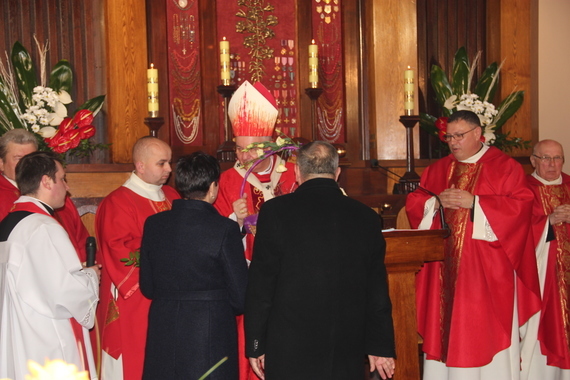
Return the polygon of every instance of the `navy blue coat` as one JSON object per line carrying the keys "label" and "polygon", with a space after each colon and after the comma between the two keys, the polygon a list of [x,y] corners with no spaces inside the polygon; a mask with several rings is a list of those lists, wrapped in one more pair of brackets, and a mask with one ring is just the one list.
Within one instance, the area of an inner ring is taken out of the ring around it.
{"label": "navy blue coat", "polygon": [[145,223],[140,256],[140,286],[142,293],[152,301],[149,314],[148,332],[145,357],[143,379],[197,379],[221,359],[227,356],[228,360],[210,375],[207,379],[238,379],[237,329],[235,316],[243,313],[245,291],[247,284],[247,266],[243,251],[242,237],[237,223],[220,215],[212,205],[206,202],[194,200],[174,200],[172,209],[149,217]]}
{"label": "navy blue coat", "polygon": [[341,380],[363,379],[364,375],[365,354],[388,357],[395,357],[394,335],[384,262],[385,242],[381,232],[380,218],[372,209],[357,201],[344,196],[333,179],[317,178],[304,182],[294,193],[274,198],[263,205],[259,215],[252,262],[250,266],[245,315],[246,353],[251,358],[265,354],[266,380],[336,379]]}

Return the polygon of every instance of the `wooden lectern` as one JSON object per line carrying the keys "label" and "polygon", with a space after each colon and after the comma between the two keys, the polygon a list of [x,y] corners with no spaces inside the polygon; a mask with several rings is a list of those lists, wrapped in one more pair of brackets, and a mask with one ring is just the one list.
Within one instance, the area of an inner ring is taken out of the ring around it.
{"label": "wooden lectern", "polygon": [[397,358],[394,380],[420,380],[420,371],[416,314],[415,291],[415,276],[425,262],[444,260],[444,237],[446,230],[391,230],[383,233],[387,244],[385,262],[388,274],[389,294],[392,302],[395,333],[396,352]]}

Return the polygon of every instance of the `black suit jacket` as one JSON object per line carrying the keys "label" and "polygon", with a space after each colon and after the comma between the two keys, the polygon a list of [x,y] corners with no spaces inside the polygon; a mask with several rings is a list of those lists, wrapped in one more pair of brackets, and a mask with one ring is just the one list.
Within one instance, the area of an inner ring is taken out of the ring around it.
{"label": "black suit jacket", "polygon": [[285,379],[361,379],[364,373],[364,354],[388,357],[395,357],[393,328],[384,262],[385,245],[379,216],[369,207],[343,195],[335,181],[331,179],[317,178],[303,183],[294,193],[274,198],[263,205],[259,215],[252,263],[250,267],[245,311],[246,353],[251,358],[265,354],[266,380]]}

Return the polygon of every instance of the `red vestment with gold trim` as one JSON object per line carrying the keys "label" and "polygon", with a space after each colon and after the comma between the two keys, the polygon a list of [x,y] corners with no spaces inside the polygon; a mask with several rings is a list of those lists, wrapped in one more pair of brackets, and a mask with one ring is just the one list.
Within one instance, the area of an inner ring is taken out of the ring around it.
{"label": "red vestment with gold trim", "polygon": [[[543,292],[543,300],[538,337],[542,354],[547,357],[547,364],[553,366],[565,369],[570,369],[570,294],[570,224],[565,223],[552,226],[555,239],[550,241]],[[527,176],[528,183],[535,196],[532,219],[534,242],[534,246],[537,246],[545,228],[549,216],[557,206],[564,204],[570,204],[570,177],[562,172],[562,185],[544,185],[531,175]]]}
{"label": "red vestment with gold trim", "polygon": [[[424,340],[423,349],[428,359],[444,361],[448,367],[482,367],[491,362],[494,355],[511,345],[512,320],[515,301],[515,288],[519,327],[540,309],[540,293],[534,253],[531,241],[530,222],[532,203],[532,193],[526,186],[525,174],[519,163],[492,146],[475,164],[460,163],[451,154],[425,169],[420,182],[421,186],[437,194],[454,185],[475,195],[498,241],[477,240],[472,238],[474,224],[470,215],[471,209],[445,210],[447,221],[451,229],[451,236],[445,241],[445,258],[443,262],[426,263],[417,276],[416,288],[418,329]],[[432,196],[419,189],[408,195],[406,208],[412,228],[417,228],[424,215],[424,204]],[[442,228],[436,215],[431,229]]]}
{"label": "red vestment with gold trim", "polygon": [[[220,214],[227,217],[233,213],[233,203],[241,197],[240,191],[243,181],[243,171],[239,171],[234,167],[223,172],[220,179],[218,196],[214,205]],[[250,173],[250,177],[255,176],[260,183],[271,187],[275,196],[293,192],[297,186],[294,171],[294,163],[290,162],[284,163],[287,170],[279,175],[275,171],[278,165],[274,161],[272,170],[270,174],[260,175],[254,172]],[[240,380],[258,380],[251,367],[248,359],[245,355],[245,341],[243,319],[243,315],[236,316],[238,327],[238,346],[239,362]],[[247,196],[247,200],[248,214],[252,214],[259,213],[259,209],[266,200],[261,189],[248,182],[244,189]],[[247,234],[245,238],[246,240],[246,246],[244,251],[246,259],[251,261],[252,257],[254,238],[253,234]]]}
{"label": "red vestment with gold trim", "polygon": [[[96,229],[100,250],[99,261],[103,266],[100,291],[100,302],[97,312],[97,319],[101,330],[101,348],[116,360],[122,355],[124,380],[140,380],[142,376],[147,330],[147,322],[150,300],[143,296],[139,289],[139,267],[125,265],[120,259],[129,257],[129,253],[140,249],[144,224],[148,216],[171,209],[172,200],[181,198],[172,187],[162,186],[166,201],[156,202],[137,194],[122,185],[108,195],[101,203],[96,213]],[[112,285],[116,288],[117,295],[116,301],[111,291]]]}

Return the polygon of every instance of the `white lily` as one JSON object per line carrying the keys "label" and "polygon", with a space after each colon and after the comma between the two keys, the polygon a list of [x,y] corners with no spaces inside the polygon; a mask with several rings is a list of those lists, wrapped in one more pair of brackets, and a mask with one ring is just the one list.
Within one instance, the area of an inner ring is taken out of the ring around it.
{"label": "white lily", "polygon": [[66,91],[64,90],[62,90],[58,93],[57,94],[60,102],[64,104],[70,104],[72,101],[70,94]]}
{"label": "white lily", "polygon": [[488,131],[486,129],[486,131],[483,136],[484,136],[485,142],[483,142],[487,145],[489,145],[493,143],[496,139],[495,133],[492,130]]}
{"label": "white lily", "polygon": [[40,129],[36,132],[39,134],[44,138],[50,138],[54,136],[58,130],[53,127],[44,127]]}
{"label": "white lily", "polygon": [[56,126],[60,125],[64,118],[67,117],[67,109],[63,103],[57,101],[54,112],[49,114],[50,121],[50,125],[52,126]]}
{"label": "white lily", "polygon": [[444,107],[451,110],[452,109],[455,107],[455,102],[457,98],[457,95],[451,95],[444,103]]}

